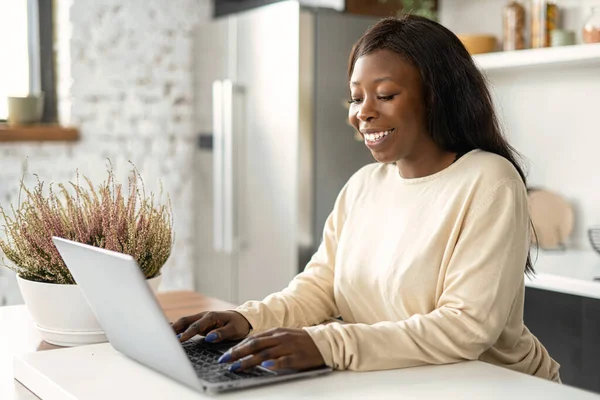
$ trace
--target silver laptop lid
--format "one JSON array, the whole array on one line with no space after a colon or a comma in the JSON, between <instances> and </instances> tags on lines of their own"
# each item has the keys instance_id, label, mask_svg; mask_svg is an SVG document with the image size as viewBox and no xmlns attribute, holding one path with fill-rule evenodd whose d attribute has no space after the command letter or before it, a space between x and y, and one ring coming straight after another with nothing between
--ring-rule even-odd
<instances>
[{"instance_id":1,"label":"silver laptop lid","mask_svg":"<svg viewBox=\"0 0 600 400\"><path fill-rule=\"evenodd\" d=\"M106 250L60 238L52 238L66 265L76 281L114 348L139 362L197 390L201 390L202 386L180 343L176 337L136 261L131 256Z\"/></svg>"}]
</instances>

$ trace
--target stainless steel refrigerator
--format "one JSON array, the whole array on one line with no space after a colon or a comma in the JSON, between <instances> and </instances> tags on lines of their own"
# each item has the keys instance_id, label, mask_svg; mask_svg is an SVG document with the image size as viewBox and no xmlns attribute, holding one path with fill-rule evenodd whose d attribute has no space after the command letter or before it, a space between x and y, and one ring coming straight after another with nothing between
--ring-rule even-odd
<instances>
[{"instance_id":1,"label":"stainless steel refrigerator","mask_svg":"<svg viewBox=\"0 0 600 400\"><path fill-rule=\"evenodd\" d=\"M284 1L217 19L198 28L194 38L195 116L199 131L212 134L212 149L198 149L195 159L196 186L195 191L195 286L203 293L236 303L262 298L285 287L305 265L321 242L323 226L339 191L353 173L373 160L368 150L347 121L348 80L346 74L348 57L353 44L376 19L325 9L304 7L296 1Z\"/></svg>"}]
</instances>

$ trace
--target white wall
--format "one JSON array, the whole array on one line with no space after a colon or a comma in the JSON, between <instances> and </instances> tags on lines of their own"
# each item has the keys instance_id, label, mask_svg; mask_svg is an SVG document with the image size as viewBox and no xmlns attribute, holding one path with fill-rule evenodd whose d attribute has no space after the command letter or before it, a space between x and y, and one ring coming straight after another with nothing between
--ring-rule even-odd
<instances>
[{"instance_id":1,"label":"white wall","mask_svg":"<svg viewBox=\"0 0 600 400\"><path fill-rule=\"evenodd\" d=\"M529 161L529 185L550 189L566 197L573 205L575 212L575 226L571 241L571 247L581 249L590 248L586 233L590 225L600 225L600 172L599 167L600 133L598 115L600 103L600 69L597 65L560 70L550 69L513 73L489 73L507 133L511 142Z\"/></svg>"},{"instance_id":2,"label":"white wall","mask_svg":"<svg viewBox=\"0 0 600 400\"><path fill-rule=\"evenodd\" d=\"M569 244L569 248L590 249L586 231L592 225L600 225L600 126L598 116L600 109L600 66L549 67L526 70L496 71L488 74L503 123L510 141L527 159L529 167L529 185L552 190L566 197L574 206L576 218L574 231ZM441 22L456 33L472 32L501 34L500 14L505 0L446 0L441 2ZM591 5L600 4L599 0L560 0L559 4L565 13L564 28L576 30L580 36L580 29Z\"/></svg>"},{"instance_id":3,"label":"white wall","mask_svg":"<svg viewBox=\"0 0 600 400\"><path fill-rule=\"evenodd\" d=\"M120 181L126 184L125 176L129 170L128 159L135 163L143 176L147 190L157 191L161 179L173 202L176 241L173 253L164 269L163 289L193 289L193 184L192 158L196 143L196 131L193 118L192 47L191 30L195 25L208 20L210 13L210 0L58 0L58 54L60 115L64 122L70 122L81 129L82 140L75 144L0 144L0 204L7 206L15 201L23 163L28 158L29 183L34 172L44 181L66 182L74 178L76 168L98 183L106 178L106 157L110 158ZM20 302L13 273L0 266L0 305L4 299L11 303Z\"/></svg>"}]
</instances>

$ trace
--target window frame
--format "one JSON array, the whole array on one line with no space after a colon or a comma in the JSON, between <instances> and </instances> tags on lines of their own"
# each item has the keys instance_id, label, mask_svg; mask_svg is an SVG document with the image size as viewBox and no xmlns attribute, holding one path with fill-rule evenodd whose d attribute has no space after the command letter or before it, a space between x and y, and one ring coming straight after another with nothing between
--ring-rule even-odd
<instances>
[{"instance_id":1,"label":"window frame","mask_svg":"<svg viewBox=\"0 0 600 400\"><path fill-rule=\"evenodd\" d=\"M54 12L55 14L54 0L37 0L38 15L39 49L34 50L39 52L40 60L40 89L44 94L44 107L41 123L56 123L58 119L58 114L57 99L55 53L54 49L55 35ZM8 120L0 118L0 123L4 123ZM31 83L32 68L29 71ZM32 44L28 42L28 47Z\"/></svg>"},{"instance_id":2,"label":"window frame","mask_svg":"<svg viewBox=\"0 0 600 400\"><path fill-rule=\"evenodd\" d=\"M39 30L40 76L41 90L44 94L44 106L42 122L47 123L56 123L58 109L57 105L56 68L55 60L56 60L54 44L55 44L55 29L54 19L55 13L54 0L38 0Z\"/></svg>"}]
</instances>

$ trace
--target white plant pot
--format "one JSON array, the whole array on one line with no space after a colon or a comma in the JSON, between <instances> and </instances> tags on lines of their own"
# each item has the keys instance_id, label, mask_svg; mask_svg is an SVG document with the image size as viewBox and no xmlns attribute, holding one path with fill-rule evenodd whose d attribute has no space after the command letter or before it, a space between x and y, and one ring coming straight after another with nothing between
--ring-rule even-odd
<instances>
[{"instance_id":1,"label":"white plant pot","mask_svg":"<svg viewBox=\"0 0 600 400\"><path fill-rule=\"evenodd\" d=\"M60 346L74 346L106 342L107 338L105 334L82 293L77 285L42 283L23 279L17 275L18 284L28 310L42 337L46 342ZM159 275L146 281L155 293L157 293L162 277Z\"/></svg>"}]
</instances>

